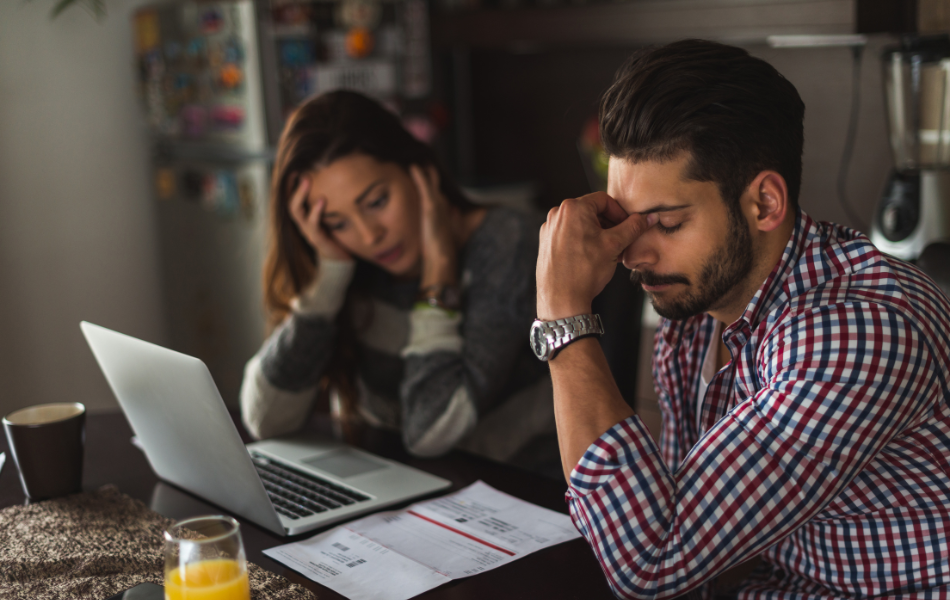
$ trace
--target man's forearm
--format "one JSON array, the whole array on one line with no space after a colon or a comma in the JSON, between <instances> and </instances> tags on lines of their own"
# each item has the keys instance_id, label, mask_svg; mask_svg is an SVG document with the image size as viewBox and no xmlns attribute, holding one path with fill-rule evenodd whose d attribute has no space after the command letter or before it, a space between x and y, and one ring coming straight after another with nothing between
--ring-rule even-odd
<instances>
[{"instance_id":1,"label":"man's forearm","mask_svg":"<svg viewBox=\"0 0 950 600\"><path fill-rule=\"evenodd\" d=\"M554 406L561 457L565 478L569 481L570 474L590 445L611 427L634 414L620 394L598 340L594 338L585 338L568 345L549 363L554 389Z\"/></svg>"},{"instance_id":2,"label":"man's forearm","mask_svg":"<svg viewBox=\"0 0 950 600\"><path fill-rule=\"evenodd\" d=\"M658 215L628 214L614 199L601 191L580 198L565 200L560 206L549 211L547 220L541 229L537 270L537 315L540 320L548 321L589 313L592 300L601 292L614 275L619 257L636 239L657 222ZM568 345L549 363L554 387L555 411L563 470L567 478L588 447L609 429L634 413L620 395L598 341L594 339L582 339Z\"/></svg>"}]
</instances>

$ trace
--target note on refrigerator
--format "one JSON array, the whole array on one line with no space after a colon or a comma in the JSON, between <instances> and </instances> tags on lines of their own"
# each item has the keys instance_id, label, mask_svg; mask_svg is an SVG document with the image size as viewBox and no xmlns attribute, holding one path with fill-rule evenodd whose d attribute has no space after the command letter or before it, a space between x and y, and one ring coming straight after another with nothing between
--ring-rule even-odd
<instances>
[{"instance_id":1,"label":"note on refrigerator","mask_svg":"<svg viewBox=\"0 0 950 600\"><path fill-rule=\"evenodd\" d=\"M499 491L480 481L454 494L415 504L403 510L380 513L351 522L306 540L265 550L265 554L352 600L405 600L454 579L466 577L495 568L543 548L580 537L567 515L537 506Z\"/></svg>"}]
</instances>

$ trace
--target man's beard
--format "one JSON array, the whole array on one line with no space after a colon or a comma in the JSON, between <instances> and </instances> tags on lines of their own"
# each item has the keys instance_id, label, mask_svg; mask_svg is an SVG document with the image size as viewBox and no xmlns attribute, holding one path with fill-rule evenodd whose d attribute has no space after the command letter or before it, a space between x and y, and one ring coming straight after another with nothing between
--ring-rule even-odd
<instances>
[{"instance_id":1,"label":"man's beard","mask_svg":"<svg viewBox=\"0 0 950 600\"><path fill-rule=\"evenodd\" d=\"M694 290L688 278L681 275L656 275L649 271L631 271L630 281L637 285L644 283L649 286L680 283L689 286L684 293L665 302L659 301L655 295L648 292L652 304L659 315L672 320L681 320L708 311L747 277L753 267L753 255L751 235L744 221L736 215L730 214L730 230L717 250L703 265Z\"/></svg>"}]
</instances>

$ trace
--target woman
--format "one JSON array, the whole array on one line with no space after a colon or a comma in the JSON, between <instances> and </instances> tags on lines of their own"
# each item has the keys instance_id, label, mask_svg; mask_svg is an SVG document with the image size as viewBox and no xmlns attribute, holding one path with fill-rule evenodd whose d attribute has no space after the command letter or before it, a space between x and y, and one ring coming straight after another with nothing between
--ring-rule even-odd
<instances>
[{"instance_id":1,"label":"woman","mask_svg":"<svg viewBox=\"0 0 950 600\"><path fill-rule=\"evenodd\" d=\"M534 313L534 273L539 223L511 210L481 208L471 203L438 166L432 149L411 136L392 113L358 93L339 91L315 97L300 107L288 121L279 143L271 194L271 240L264 273L265 301L273 332L246 367L241 396L243 420L258 439L292 432L303 427L322 388L329 391L332 409L344 424L356 417L376 426L400 429L407 450L418 456L437 456L457 445L499 460L509 459L533 437L554 432L549 376L530 351L526 338Z\"/></svg>"}]
</instances>

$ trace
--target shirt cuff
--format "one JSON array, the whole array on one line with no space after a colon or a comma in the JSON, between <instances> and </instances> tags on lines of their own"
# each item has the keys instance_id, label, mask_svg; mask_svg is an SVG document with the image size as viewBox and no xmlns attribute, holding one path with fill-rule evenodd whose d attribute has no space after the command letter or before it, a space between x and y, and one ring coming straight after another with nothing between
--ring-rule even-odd
<instances>
[{"instance_id":1,"label":"shirt cuff","mask_svg":"<svg viewBox=\"0 0 950 600\"><path fill-rule=\"evenodd\" d=\"M408 344L401 352L403 359L410 356L428 354L438 351L461 352L463 340L457 328L461 322L461 315L456 312L434 307L420 307L413 310L410 315L410 332Z\"/></svg>"},{"instance_id":2,"label":"shirt cuff","mask_svg":"<svg viewBox=\"0 0 950 600\"><path fill-rule=\"evenodd\" d=\"M302 315L332 317L336 315L342 307L349 284L352 279L356 266L356 261L343 261L323 258L319 260L318 274L314 282L309 286L296 298L291 301L291 307L294 312Z\"/></svg>"},{"instance_id":3,"label":"shirt cuff","mask_svg":"<svg viewBox=\"0 0 950 600\"><path fill-rule=\"evenodd\" d=\"M602 485L612 480L617 470L624 466L633 464L642 460L650 454L659 454L649 431L637 415L633 415L612 427L590 446L570 474L570 483L567 493L568 499L582 497L590 493Z\"/></svg>"}]
</instances>

